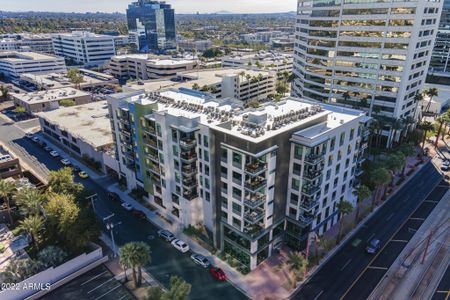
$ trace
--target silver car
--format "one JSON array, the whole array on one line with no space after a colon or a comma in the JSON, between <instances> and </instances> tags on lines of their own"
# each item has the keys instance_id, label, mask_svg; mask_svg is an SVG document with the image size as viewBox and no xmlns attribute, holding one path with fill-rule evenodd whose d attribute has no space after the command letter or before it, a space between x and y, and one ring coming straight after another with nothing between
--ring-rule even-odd
<instances>
[{"instance_id":1,"label":"silver car","mask_svg":"<svg viewBox=\"0 0 450 300\"><path fill-rule=\"evenodd\" d=\"M203 267L203 268L207 268L211 265L208 259L202 255L200 254L193 254L192 253L191 258L194 262L195 263Z\"/></svg>"},{"instance_id":2,"label":"silver car","mask_svg":"<svg viewBox=\"0 0 450 300\"><path fill-rule=\"evenodd\" d=\"M170 231L161 229L162 230L158 230L158 233L157 231L159 237L169 242L173 241L175 239L175 235L172 233Z\"/></svg>"}]
</instances>

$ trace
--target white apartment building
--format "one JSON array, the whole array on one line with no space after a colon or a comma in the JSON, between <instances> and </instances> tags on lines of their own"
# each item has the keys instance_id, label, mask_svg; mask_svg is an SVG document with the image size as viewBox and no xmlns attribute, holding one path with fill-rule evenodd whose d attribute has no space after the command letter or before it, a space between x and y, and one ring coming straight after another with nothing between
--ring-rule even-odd
<instances>
[{"instance_id":1,"label":"white apartment building","mask_svg":"<svg viewBox=\"0 0 450 300\"><path fill-rule=\"evenodd\" d=\"M146 54L128 54L126 55L120 55L112 57L109 62L108 67L111 74L117 78L135 78L143 80L164 78L165 77L174 77L177 73L191 70L197 68L198 64L197 60L175 59L167 57L161 58Z\"/></svg>"},{"instance_id":2,"label":"white apartment building","mask_svg":"<svg viewBox=\"0 0 450 300\"><path fill-rule=\"evenodd\" d=\"M297 250L303 250L311 230L321 234L338 221L339 215L336 205L340 200L354 201L352 191L367 145L367 123L369 118L361 111L305 101L297 98L288 98L276 103L268 103L257 109L245 109L237 100L208 98L184 91L170 90L158 93L146 93L140 92L113 95L108 99L121 172L126 178L130 188L140 187L148 193L148 200L162 215L183 227L202 225L214 236L214 245L222 251L235 257L245 268L254 269L284 243Z\"/></svg>"},{"instance_id":3,"label":"white apartment building","mask_svg":"<svg viewBox=\"0 0 450 300\"><path fill-rule=\"evenodd\" d=\"M294 72L296 76L293 86L293 94L308 99L364 109L371 115L382 116L392 121L384 121L386 134L390 129L390 125L395 119L417 118L417 103L413 98L420 92L426 76L437 30L443 1L416 0L380 1L376 0L360 1L347 0L341 1L299 0L297 21ZM385 137L387 146L392 143Z\"/></svg>"},{"instance_id":4,"label":"white apartment building","mask_svg":"<svg viewBox=\"0 0 450 300\"><path fill-rule=\"evenodd\" d=\"M9 77L15 79L19 78L21 74L29 73L34 74L61 73L68 71L65 64L64 58L42 53L30 52L24 52L8 51L6 52L0 52L0 71L5 77Z\"/></svg>"},{"instance_id":5,"label":"white apartment building","mask_svg":"<svg viewBox=\"0 0 450 300\"><path fill-rule=\"evenodd\" d=\"M227 67L244 68L263 69L278 72L276 73L288 72L292 72L293 66L293 55L289 53L285 53L272 51L268 52L264 51L262 51L255 53L238 53L223 57L222 60L222 67L227 68Z\"/></svg>"},{"instance_id":6,"label":"white apartment building","mask_svg":"<svg viewBox=\"0 0 450 300\"><path fill-rule=\"evenodd\" d=\"M95 34L90 32L78 31L73 31L75 32L57 34L53 35L53 45L55 53L60 56L65 57L68 61L85 66L99 66L104 64L109 61L111 57L115 55L115 38L112 36Z\"/></svg>"},{"instance_id":7,"label":"white apartment building","mask_svg":"<svg viewBox=\"0 0 450 300\"><path fill-rule=\"evenodd\" d=\"M33 34L24 33L20 34L12 34L4 35L0 36L0 50L6 51L37 52L49 54L53 54L55 52L53 51L52 36L49 34Z\"/></svg>"}]
</instances>

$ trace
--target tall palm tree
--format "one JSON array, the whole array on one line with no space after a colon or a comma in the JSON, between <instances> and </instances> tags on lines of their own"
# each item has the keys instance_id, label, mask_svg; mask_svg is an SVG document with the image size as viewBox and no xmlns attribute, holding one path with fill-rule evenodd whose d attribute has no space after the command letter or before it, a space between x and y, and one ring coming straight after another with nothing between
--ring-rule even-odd
<instances>
[{"instance_id":1,"label":"tall palm tree","mask_svg":"<svg viewBox=\"0 0 450 300\"><path fill-rule=\"evenodd\" d=\"M120 263L127 268L131 268L134 282L136 287L140 287L142 280L142 267L151 262L151 252L150 248L146 243L142 242L131 242L126 244L120 248Z\"/></svg>"},{"instance_id":2,"label":"tall palm tree","mask_svg":"<svg viewBox=\"0 0 450 300\"><path fill-rule=\"evenodd\" d=\"M308 264L306 259L305 258L302 253L298 252L292 252L288 254L288 257L286 263L289 270L293 276L295 284L296 283L301 279L301 278L305 272Z\"/></svg>"},{"instance_id":3,"label":"tall palm tree","mask_svg":"<svg viewBox=\"0 0 450 300\"><path fill-rule=\"evenodd\" d=\"M347 201L343 200L337 204L337 209L339 210L340 216L339 225L339 229L338 233L337 242L339 242L341 240L342 236L342 231L343 227L344 219L345 216L353 211L353 207L351 203Z\"/></svg>"},{"instance_id":4,"label":"tall palm tree","mask_svg":"<svg viewBox=\"0 0 450 300\"><path fill-rule=\"evenodd\" d=\"M31 240L34 245L39 249L39 245L41 241L41 232L44 226L44 219L40 216L36 215L27 216L24 220L20 221L19 226L20 230L25 231L31 236Z\"/></svg>"},{"instance_id":5,"label":"tall palm tree","mask_svg":"<svg viewBox=\"0 0 450 300\"><path fill-rule=\"evenodd\" d=\"M375 192L372 199L371 210L372 212L378 200L380 192L384 189L385 185L389 183L391 180L391 175L387 169L383 167L379 167L371 172L370 174L370 178L372 183L375 187Z\"/></svg>"},{"instance_id":6,"label":"tall palm tree","mask_svg":"<svg viewBox=\"0 0 450 300\"><path fill-rule=\"evenodd\" d=\"M42 211L46 199L44 195L43 195L41 191L35 188L25 188L20 190L15 194L14 199L18 206L21 214L26 216L29 215L39 215Z\"/></svg>"},{"instance_id":7,"label":"tall palm tree","mask_svg":"<svg viewBox=\"0 0 450 300\"><path fill-rule=\"evenodd\" d=\"M386 159L386 164L389 169L392 173L391 180L391 186L395 185L394 184L395 176L399 170L400 171L403 167L406 159L404 155L399 150L399 152L392 154L389 155L387 161Z\"/></svg>"},{"instance_id":8,"label":"tall palm tree","mask_svg":"<svg viewBox=\"0 0 450 300\"><path fill-rule=\"evenodd\" d=\"M446 123L450 122L450 110L440 116L436 119L439 125L436 136L435 144L434 142L435 147L438 147L439 138L442 132L443 127Z\"/></svg>"},{"instance_id":9,"label":"tall palm tree","mask_svg":"<svg viewBox=\"0 0 450 300\"><path fill-rule=\"evenodd\" d=\"M434 128L433 124L432 123L428 121L425 121L421 123L420 122L419 127L422 131L422 143L421 152L421 156L422 158L423 154L425 146L427 134L428 132L433 130Z\"/></svg>"},{"instance_id":10,"label":"tall palm tree","mask_svg":"<svg viewBox=\"0 0 450 300\"><path fill-rule=\"evenodd\" d=\"M10 225L12 226L13 224L13 220L11 212L10 202L11 198L14 194L16 192L16 188L15 184L9 181L4 180L0 180L0 198L2 198L3 199L5 204L6 204L6 208L8 213Z\"/></svg>"},{"instance_id":11,"label":"tall palm tree","mask_svg":"<svg viewBox=\"0 0 450 300\"><path fill-rule=\"evenodd\" d=\"M369 197L370 197L371 193L370 189L366 186L364 185L360 185L357 189L353 191L353 193L357 198L356 210L355 215L355 224L357 224L359 220L360 208L361 202Z\"/></svg>"},{"instance_id":12,"label":"tall palm tree","mask_svg":"<svg viewBox=\"0 0 450 300\"><path fill-rule=\"evenodd\" d=\"M430 98L428 102L427 106L425 110L425 112L429 112L430 107L433 99L435 96L438 96L438 92L437 88L429 88L426 92L425 91L426 95L430 97Z\"/></svg>"},{"instance_id":13,"label":"tall palm tree","mask_svg":"<svg viewBox=\"0 0 450 300\"><path fill-rule=\"evenodd\" d=\"M406 143L408 144L403 144L399 147L399 151L404 155L405 159L405 163L401 173L403 177L406 169L408 156L409 157L411 157L416 155L416 150L413 144L411 143Z\"/></svg>"}]
</instances>

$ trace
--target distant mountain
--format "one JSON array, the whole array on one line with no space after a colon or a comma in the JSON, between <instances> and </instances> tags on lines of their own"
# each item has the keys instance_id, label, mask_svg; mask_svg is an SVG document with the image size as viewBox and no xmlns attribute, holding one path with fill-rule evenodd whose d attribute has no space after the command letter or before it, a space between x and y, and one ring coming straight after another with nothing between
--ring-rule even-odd
<instances>
[{"instance_id":1,"label":"distant mountain","mask_svg":"<svg viewBox=\"0 0 450 300\"><path fill-rule=\"evenodd\" d=\"M229 11L223 10L216 12L213 14L218 14L222 15L227 14L236 14L234 13Z\"/></svg>"}]
</instances>

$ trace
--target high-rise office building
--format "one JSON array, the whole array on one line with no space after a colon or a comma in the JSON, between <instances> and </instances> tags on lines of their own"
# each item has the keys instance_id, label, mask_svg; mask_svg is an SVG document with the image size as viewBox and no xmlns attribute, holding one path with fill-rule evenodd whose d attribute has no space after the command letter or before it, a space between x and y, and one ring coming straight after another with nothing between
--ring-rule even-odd
<instances>
[{"instance_id":1,"label":"high-rise office building","mask_svg":"<svg viewBox=\"0 0 450 300\"><path fill-rule=\"evenodd\" d=\"M351 0L298 0L298 10L294 70L296 77L293 86L293 94L308 99L364 109L372 116L384 117L383 139L388 146L401 134L393 135L389 134L394 123L397 119L412 120L418 113L415 95L419 93L424 83L439 23L443 2L431 0L367 0L363 1Z\"/></svg>"},{"instance_id":2,"label":"high-rise office building","mask_svg":"<svg viewBox=\"0 0 450 300\"><path fill-rule=\"evenodd\" d=\"M439 26L442 28L450 27L450 0L443 0L444 2L441 15L440 24Z\"/></svg>"},{"instance_id":3,"label":"high-rise office building","mask_svg":"<svg viewBox=\"0 0 450 300\"><path fill-rule=\"evenodd\" d=\"M158 52L176 48L176 39L175 16L174 9L171 8L171 5L161 1L139 0L129 5L127 11L127 20L130 37L130 42L136 45L140 52Z\"/></svg>"},{"instance_id":4,"label":"high-rise office building","mask_svg":"<svg viewBox=\"0 0 450 300\"><path fill-rule=\"evenodd\" d=\"M269 256L284 242L294 249L304 251L310 231L322 234L339 220L338 203L343 200L356 201L352 193L356 176L361 175L361 168L368 139L367 124L369 118L361 111L306 101L296 98L287 98L275 103L266 103L257 108L244 108L241 102L233 99L215 99L193 91L168 90L157 93L146 94L142 92L111 95L108 100L112 125L122 180L126 179L129 189L137 188L143 190L147 200L161 215L182 227L201 225L209 231L217 248L235 258L245 267L254 269Z\"/></svg>"}]
</instances>

